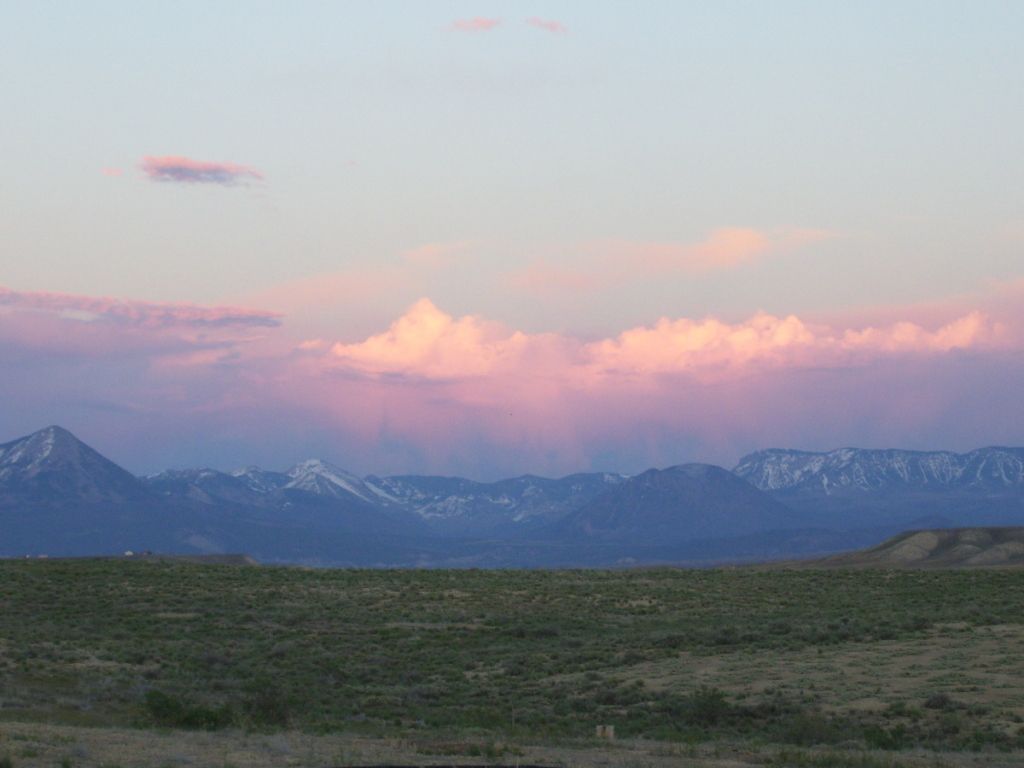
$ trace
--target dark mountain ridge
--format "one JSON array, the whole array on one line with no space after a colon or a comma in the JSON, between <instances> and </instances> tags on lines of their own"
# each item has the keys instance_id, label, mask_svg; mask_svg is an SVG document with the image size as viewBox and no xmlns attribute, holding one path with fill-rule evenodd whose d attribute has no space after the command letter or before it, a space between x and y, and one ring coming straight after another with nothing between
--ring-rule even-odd
<instances>
[{"instance_id":1,"label":"dark mountain ridge","mask_svg":"<svg viewBox=\"0 0 1024 768\"><path fill-rule=\"evenodd\" d=\"M454 477L416 476L368 477L365 482L397 504L403 505L425 521L438 535L459 537L472 536L497 536L517 538L542 529L597 497L607 490L627 480L624 476L604 473L579 473L556 479L528 475L486 483Z\"/></svg>"},{"instance_id":2,"label":"dark mountain ridge","mask_svg":"<svg viewBox=\"0 0 1024 768\"><path fill-rule=\"evenodd\" d=\"M7 504L29 501L37 505L61 505L71 499L88 504L135 502L150 500L151 494L134 476L77 439L69 431L57 426L49 426L29 436L0 445L0 500Z\"/></svg>"},{"instance_id":3,"label":"dark mountain ridge","mask_svg":"<svg viewBox=\"0 0 1024 768\"><path fill-rule=\"evenodd\" d=\"M559 525L559 530L570 536L578 536L597 541L629 541L639 543L664 545L697 539L710 539L721 536L724 528L733 536L798 527L796 516L783 505L726 470L712 465L691 463L660 470L652 469L630 478L602 493L566 517Z\"/></svg>"},{"instance_id":4,"label":"dark mountain ridge","mask_svg":"<svg viewBox=\"0 0 1024 768\"><path fill-rule=\"evenodd\" d=\"M507 567L735 561L834 552L847 546L871 544L911 523L944 526L1024 522L1024 448L988 448L969 453L843 450L826 453L771 450L745 456L734 472L703 463L649 470L633 477L604 473L581 473L555 479L527 475L486 484L457 477L410 476L360 477L315 458L279 473L250 467L230 473L209 469L172 470L141 479L131 475L58 426L0 445L0 556L117 554L126 549L181 553L247 552L265 562L374 566L502 566Z\"/></svg>"}]
</instances>

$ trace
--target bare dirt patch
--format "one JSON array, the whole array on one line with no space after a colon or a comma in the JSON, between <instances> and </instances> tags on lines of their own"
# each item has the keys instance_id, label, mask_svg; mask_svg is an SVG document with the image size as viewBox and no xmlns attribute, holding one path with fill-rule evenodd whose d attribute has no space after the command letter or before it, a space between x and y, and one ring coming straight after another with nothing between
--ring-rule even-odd
<instances>
[{"instance_id":1,"label":"bare dirt patch","mask_svg":"<svg viewBox=\"0 0 1024 768\"><path fill-rule=\"evenodd\" d=\"M881 704L920 699L953 683L965 704L997 705L1024 717L1024 625L999 625L969 629L959 626L938 627L920 637L866 644L850 643L789 650L754 651L708 656L684 652L674 658L622 668L615 676L625 681L639 680L654 690L673 688L685 690L707 684L745 697L780 690L816 691L830 707L866 707L871 701Z\"/></svg>"},{"instance_id":2,"label":"bare dirt patch","mask_svg":"<svg viewBox=\"0 0 1024 768\"><path fill-rule=\"evenodd\" d=\"M317 768L384 765L427 766L433 765L528 764L573 768L733 768L793 765L882 768L1019 768L1023 755L937 753L892 755L878 752L837 753L826 750L783 750L728 744L683 745L651 741L622 741L607 745L584 744L567 746L480 744L479 749L508 749L506 753L489 756L467 755L466 742L453 746L428 741L371 739L342 735L314 735L291 731L272 734L233 732L164 732L148 730L0 723L0 755L9 757L14 768L40 768L67 764L80 768L210 766L221 768Z\"/></svg>"}]
</instances>

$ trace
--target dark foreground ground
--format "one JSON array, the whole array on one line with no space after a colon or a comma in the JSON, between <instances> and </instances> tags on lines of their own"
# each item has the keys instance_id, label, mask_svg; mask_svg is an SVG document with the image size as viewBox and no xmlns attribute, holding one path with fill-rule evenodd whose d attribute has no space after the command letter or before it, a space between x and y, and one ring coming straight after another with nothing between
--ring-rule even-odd
<instances>
[{"instance_id":1,"label":"dark foreground ground","mask_svg":"<svg viewBox=\"0 0 1024 768\"><path fill-rule=\"evenodd\" d=\"M1024 570L918 571L852 570L410 571L309 570L186 563L182 562L82 561L0 561L0 765L224 765L335 765L473 763L592 765L805 765L809 766L1024 765ZM598 724L615 725L614 743L593 738Z\"/></svg>"}]
</instances>

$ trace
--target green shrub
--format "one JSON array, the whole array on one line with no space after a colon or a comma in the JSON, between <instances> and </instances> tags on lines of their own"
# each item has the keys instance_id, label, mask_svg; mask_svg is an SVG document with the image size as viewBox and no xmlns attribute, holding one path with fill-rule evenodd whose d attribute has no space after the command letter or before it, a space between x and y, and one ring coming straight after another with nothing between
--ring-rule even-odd
<instances>
[{"instance_id":1,"label":"green shrub","mask_svg":"<svg viewBox=\"0 0 1024 768\"><path fill-rule=\"evenodd\" d=\"M243 706L244 713L252 725L259 727L284 727L288 725L291 719L291 707L288 697L281 687L268 678L259 678L250 684L248 694Z\"/></svg>"},{"instance_id":2,"label":"green shrub","mask_svg":"<svg viewBox=\"0 0 1024 768\"><path fill-rule=\"evenodd\" d=\"M778 736L780 742L802 746L812 746L824 744L835 744L845 738L843 730L832 720L818 713L798 713L781 720Z\"/></svg>"},{"instance_id":3,"label":"green shrub","mask_svg":"<svg viewBox=\"0 0 1024 768\"><path fill-rule=\"evenodd\" d=\"M948 710L957 708L957 704L947 693L940 693L929 696L924 702L923 706L928 709Z\"/></svg>"},{"instance_id":4,"label":"green shrub","mask_svg":"<svg viewBox=\"0 0 1024 768\"><path fill-rule=\"evenodd\" d=\"M907 746L906 730L901 724L890 729L872 725L865 728L863 734L865 743L871 748L885 750L900 750Z\"/></svg>"},{"instance_id":5,"label":"green shrub","mask_svg":"<svg viewBox=\"0 0 1024 768\"><path fill-rule=\"evenodd\" d=\"M0 659L0 690L21 685L26 700L50 701L48 720L80 719L54 702L77 700L90 723L205 728L231 725L402 737L425 730L482 744L528 734L555 740L590 735L595 723L614 722L622 737L659 737L678 742L739 739L798 744L867 739L865 727L882 726L868 736L883 746L898 737L914 746L941 749L1001 748L1022 743L1015 724L1005 733L1001 723L1013 713L958 702L954 679L921 688L881 712L852 708L825 687L748 690L746 699L716 691L643 684L654 669L678 669L718 656L725 670L780 648L812 656L842 643L869 661L893 651L871 644L882 635L919 641L926 620L960 649L972 648L987 621L1022 627L1019 607L1024 601L1024 571L944 572L834 572L646 569L615 571L391 571L261 568L94 561L31 563L0 560L0 633L6 644ZM18 766L26 759L0 741ZM125 712L124 702L136 702L135 718ZM858 687L858 697L881 693Z\"/></svg>"},{"instance_id":6,"label":"green shrub","mask_svg":"<svg viewBox=\"0 0 1024 768\"><path fill-rule=\"evenodd\" d=\"M158 690L152 690L147 693L145 699L145 708L151 720L156 724L161 726L197 730L216 730L224 728L232 724L234 720L233 712L227 704L214 708L183 701Z\"/></svg>"},{"instance_id":7,"label":"green shrub","mask_svg":"<svg viewBox=\"0 0 1024 768\"><path fill-rule=\"evenodd\" d=\"M706 686L702 686L689 696L688 706L685 712L685 718L691 723L702 726L713 726L721 723L736 709L727 700L724 692L717 688Z\"/></svg>"}]
</instances>

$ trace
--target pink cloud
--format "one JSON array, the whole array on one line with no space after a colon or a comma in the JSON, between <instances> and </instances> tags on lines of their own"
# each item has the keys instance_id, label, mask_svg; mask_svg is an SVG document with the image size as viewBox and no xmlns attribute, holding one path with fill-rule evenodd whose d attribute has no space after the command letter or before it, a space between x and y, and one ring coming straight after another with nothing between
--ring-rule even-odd
<instances>
[{"instance_id":1,"label":"pink cloud","mask_svg":"<svg viewBox=\"0 0 1024 768\"><path fill-rule=\"evenodd\" d=\"M413 266L434 269L443 269L451 266L466 256L471 244L466 242L438 243L429 243L404 251L402 257L406 264Z\"/></svg>"},{"instance_id":2,"label":"pink cloud","mask_svg":"<svg viewBox=\"0 0 1024 768\"><path fill-rule=\"evenodd\" d=\"M595 244L592 248L616 259L630 260L632 266L652 272L677 271L700 272L729 269L754 262L766 254L792 250L824 240L833 235L824 231L801 229L766 231L740 227L729 227L713 230L704 240L694 243L679 243L647 241L613 241Z\"/></svg>"},{"instance_id":3,"label":"pink cloud","mask_svg":"<svg viewBox=\"0 0 1024 768\"><path fill-rule=\"evenodd\" d=\"M567 384L591 384L595 379L619 376L630 378L677 373L734 375L748 366L792 368L859 366L876 359L900 355L934 355L958 350L1002 348L1012 343L1006 327L975 311L930 330L909 320L882 327L840 328L807 324L795 316L779 317L761 312L739 323L728 323L712 317L701 320L663 318L653 325L633 328L611 338L590 342L549 333L529 334L472 316L454 318L423 298L393 323L387 331L354 343L335 343L331 348L331 364L372 375L399 374L415 378L450 380L493 375L521 378L555 376Z\"/></svg>"},{"instance_id":4,"label":"pink cloud","mask_svg":"<svg viewBox=\"0 0 1024 768\"><path fill-rule=\"evenodd\" d=\"M200 327L272 327L280 324L280 315L269 311L231 307L210 307L181 303L160 303L59 293L16 291L0 286L0 308L37 311L55 313L66 319L82 321L103 321L140 327L153 328L179 326Z\"/></svg>"},{"instance_id":5,"label":"pink cloud","mask_svg":"<svg viewBox=\"0 0 1024 768\"><path fill-rule=\"evenodd\" d=\"M567 34L568 28L563 24L556 20L547 20L536 17L532 17L525 20L526 24L537 29L545 30L552 33L559 34Z\"/></svg>"},{"instance_id":6,"label":"pink cloud","mask_svg":"<svg viewBox=\"0 0 1024 768\"><path fill-rule=\"evenodd\" d=\"M432 272L441 272L454 266L467 257L471 244L466 242L439 242L423 244L395 254L390 260L378 259L371 263L357 263L335 271L300 278L275 285L254 295L246 297L244 303L271 307L289 314L307 312L311 309L324 310L358 300L374 299L411 289Z\"/></svg>"},{"instance_id":7,"label":"pink cloud","mask_svg":"<svg viewBox=\"0 0 1024 768\"><path fill-rule=\"evenodd\" d=\"M980 312L973 312L931 330L906 320L886 327L838 329L807 324L793 315L784 318L760 313L743 322L731 324L710 317L701 321L663 318L654 325L631 329L614 338L592 343L586 349L590 364L599 372L640 375L680 372L731 371L750 365L795 368L821 367L844 368L895 355L926 355L971 349L997 348L1011 344L1007 329Z\"/></svg>"},{"instance_id":8,"label":"pink cloud","mask_svg":"<svg viewBox=\"0 0 1024 768\"><path fill-rule=\"evenodd\" d=\"M959 294L910 304L869 305L807 314L803 319L834 327L873 326L891 326L911 318L919 325L938 327L949 322L951 318L966 316L976 312L978 307L985 307L985 314L1005 330L1020 328L1024 323L1024 279L1020 278L1005 280L994 280L976 288Z\"/></svg>"},{"instance_id":9,"label":"pink cloud","mask_svg":"<svg viewBox=\"0 0 1024 768\"><path fill-rule=\"evenodd\" d=\"M499 324L487 321L475 316L455 318L440 310L428 299L421 299L383 333L372 336L361 342L350 344L337 343L330 349L334 362L368 374L403 374L415 377L448 379L486 375L519 366L525 358L557 343L556 337L550 334L528 335L518 331L510 331Z\"/></svg>"},{"instance_id":10,"label":"pink cloud","mask_svg":"<svg viewBox=\"0 0 1024 768\"><path fill-rule=\"evenodd\" d=\"M379 329L423 293L444 285L450 280L450 271L466 264L472 255L471 244L463 242L425 244L395 253L388 258L361 261L337 270L280 283L254 293L235 297L234 301L244 306L258 306L270 308L286 315L287 330L305 338L325 337L331 329L344 328L353 337Z\"/></svg>"},{"instance_id":11,"label":"pink cloud","mask_svg":"<svg viewBox=\"0 0 1024 768\"><path fill-rule=\"evenodd\" d=\"M507 278L512 285L525 292L537 295L599 291L630 281L655 278L671 273L698 274L734 269L754 263L768 255L792 252L832 238L834 234L823 230L801 229L759 230L740 226L715 229L702 240L690 243L665 241L609 240L585 243L566 249L573 257L569 263L555 263L549 260L539 260L508 274Z\"/></svg>"},{"instance_id":12,"label":"pink cloud","mask_svg":"<svg viewBox=\"0 0 1024 768\"><path fill-rule=\"evenodd\" d=\"M996 322L980 311L975 311L953 320L930 332L915 323L902 321L885 328L870 327L859 330L847 329L839 342L841 348L856 351L869 349L886 352L948 352L954 350L997 345L1009 339L1009 329L1001 323Z\"/></svg>"},{"instance_id":13,"label":"pink cloud","mask_svg":"<svg viewBox=\"0 0 1024 768\"><path fill-rule=\"evenodd\" d=\"M730 268L753 261L768 251L772 244L767 234L752 229L731 228L715 230L706 240L692 244L685 244L666 242L645 242L613 241L597 246L617 260L629 260L633 266L649 271L681 270L699 272Z\"/></svg>"},{"instance_id":14,"label":"pink cloud","mask_svg":"<svg viewBox=\"0 0 1024 768\"><path fill-rule=\"evenodd\" d=\"M899 434L919 436L942 422L961 396L959 377L1007 365L1017 358L1022 339L1005 325L974 311L933 326L906 320L886 325L837 327L760 313L735 324L716 319L666 318L593 343L557 334L527 333L472 315L453 317L424 298L382 332L354 342L308 344L287 380L289 394L342 430L371 443L384 437L418 452L422 462L440 471L495 462L537 472L537 462L567 471L591 465L597 456L621 456L622 467L681 461L684 457L726 461L739 451L779 443L811 447L869 440L908 444ZM1004 429L994 411L984 418L993 428ZM1004 408L1012 399L1009 388L997 398ZM1013 417L1024 424L1024 407Z\"/></svg>"},{"instance_id":15,"label":"pink cloud","mask_svg":"<svg viewBox=\"0 0 1024 768\"><path fill-rule=\"evenodd\" d=\"M42 422L90 423L115 433L146 432L146 451L172 443L212 445L229 434L244 435L250 460L281 467L316 448L357 471L444 471L491 477L521 471L560 473L593 467L628 471L694 459L729 462L746 450L775 444L812 448L854 443L964 447L987 442L1013 442L1024 425L1019 386L1024 377L1022 319L1019 301L997 315L960 307L941 318L906 314L879 322L823 322L800 316L759 313L732 323L719 318L668 317L597 340L513 328L478 315L452 315L425 298L371 332L295 335L273 312L6 291L0 292L0 357L9 363L0 382L0 397ZM241 459L235 448L224 461ZM977 303L991 309L992 296Z\"/></svg>"},{"instance_id":16,"label":"pink cloud","mask_svg":"<svg viewBox=\"0 0 1024 768\"><path fill-rule=\"evenodd\" d=\"M139 166L150 180L163 182L216 184L224 186L229 186L250 180L261 181L265 178L260 171L250 167L227 162L201 161L179 156L167 156L161 157L145 156Z\"/></svg>"},{"instance_id":17,"label":"pink cloud","mask_svg":"<svg viewBox=\"0 0 1024 768\"><path fill-rule=\"evenodd\" d=\"M592 367L599 372L631 375L673 372L703 368L736 367L755 361L776 360L794 363L797 355L818 346L819 337L795 316L781 318L759 313L745 322L731 324L712 318L696 321L684 318L673 320L664 317L654 325L630 329L613 338L591 343L587 348L587 356Z\"/></svg>"},{"instance_id":18,"label":"pink cloud","mask_svg":"<svg viewBox=\"0 0 1024 768\"><path fill-rule=\"evenodd\" d=\"M591 269L587 270L578 267L559 265L541 261L536 261L510 274L507 279L512 286L527 293L539 296L571 293L575 294L588 293L606 287L614 282L614 275L620 271Z\"/></svg>"},{"instance_id":19,"label":"pink cloud","mask_svg":"<svg viewBox=\"0 0 1024 768\"><path fill-rule=\"evenodd\" d=\"M267 338L280 323L280 316L268 311L233 307L212 307L181 303L159 303L44 292L20 292L0 287L0 350L11 359L98 362L109 365L114 361L133 361L152 370L165 370L234 363L241 349L252 347L257 342L268 343Z\"/></svg>"},{"instance_id":20,"label":"pink cloud","mask_svg":"<svg viewBox=\"0 0 1024 768\"><path fill-rule=\"evenodd\" d=\"M101 174L105 176L112 177L119 177L123 175L123 171L121 168L113 167L105 167L101 169Z\"/></svg>"},{"instance_id":21,"label":"pink cloud","mask_svg":"<svg viewBox=\"0 0 1024 768\"><path fill-rule=\"evenodd\" d=\"M275 285L250 297L244 302L272 307L291 316L309 312L328 312L334 307L346 305L358 300L385 295L389 292L399 290L411 281L410 274L399 265L384 265L356 266L338 271L300 278Z\"/></svg>"},{"instance_id":22,"label":"pink cloud","mask_svg":"<svg viewBox=\"0 0 1024 768\"><path fill-rule=\"evenodd\" d=\"M452 26L455 30L470 32L479 32L490 31L497 27L501 24L501 20L496 18L478 17L471 17L473 18L460 19L453 22Z\"/></svg>"}]
</instances>

